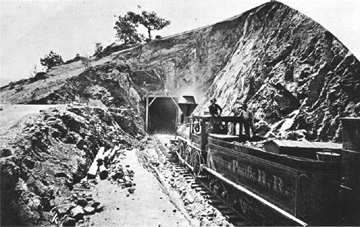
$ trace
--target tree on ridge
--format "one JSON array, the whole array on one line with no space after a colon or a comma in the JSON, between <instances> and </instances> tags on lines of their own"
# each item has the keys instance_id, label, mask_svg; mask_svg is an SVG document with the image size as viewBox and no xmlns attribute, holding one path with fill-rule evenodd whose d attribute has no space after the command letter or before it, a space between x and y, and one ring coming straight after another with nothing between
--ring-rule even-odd
<instances>
[{"instance_id":1,"label":"tree on ridge","mask_svg":"<svg viewBox=\"0 0 360 227\"><path fill-rule=\"evenodd\" d=\"M148 40L151 40L151 31L156 30L160 30L169 25L171 22L162 18L159 18L155 12L150 12L144 11L140 14L129 11L125 16L119 16L114 28L117 32L116 36L122 41L125 43L133 43L140 42L144 39L143 35L139 34L137 30L139 24L143 25L147 29L148 33Z\"/></svg>"},{"instance_id":2,"label":"tree on ridge","mask_svg":"<svg viewBox=\"0 0 360 227\"><path fill-rule=\"evenodd\" d=\"M141 24L148 30L148 37L150 41L151 39L151 31L154 30L160 30L169 25L170 23L170 21L157 17L156 13L154 12L150 12L143 11L140 18L141 18L139 22Z\"/></svg>"},{"instance_id":3,"label":"tree on ridge","mask_svg":"<svg viewBox=\"0 0 360 227\"><path fill-rule=\"evenodd\" d=\"M116 37L120 40L118 41L123 41L125 44L130 43L135 43L140 42L143 40L143 36L139 34L138 33L136 29L138 25L130 21L128 17L126 15L124 16L119 16L118 19L115 24L114 28L116 31Z\"/></svg>"},{"instance_id":4,"label":"tree on ridge","mask_svg":"<svg viewBox=\"0 0 360 227\"><path fill-rule=\"evenodd\" d=\"M64 63L62 57L58 54L57 54L52 51L49 51L51 52L44 57L45 58L40 58L40 63L47 68L47 71L56 66L62 65Z\"/></svg>"}]
</instances>

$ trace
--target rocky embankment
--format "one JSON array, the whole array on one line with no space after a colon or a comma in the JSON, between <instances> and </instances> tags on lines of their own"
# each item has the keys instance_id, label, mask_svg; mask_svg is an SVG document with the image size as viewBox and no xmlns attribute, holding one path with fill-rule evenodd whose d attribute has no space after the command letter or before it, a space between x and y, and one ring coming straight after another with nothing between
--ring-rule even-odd
<instances>
[{"instance_id":1,"label":"rocky embankment","mask_svg":"<svg viewBox=\"0 0 360 227\"><path fill-rule=\"evenodd\" d=\"M1 149L1 225L49 225L54 216L54 209L64 210L70 204L76 204L81 200L96 209L98 204L86 195L78 194L74 199L74 189L83 187L80 179L84 178L100 147L108 149L117 146L124 148L137 146L138 142L130 133L134 134L134 131L125 132L116 122L114 117L121 117L112 115L106 108L96 107L69 106L41 110L39 114L27 116L8 129L0 136ZM68 210L74 217L78 214L76 210L72 211ZM121 120L126 123L126 117ZM142 136L137 133L138 139Z\"/></svg>"},{"instance_id":2,"label":"rocky embankment","mask_svg":"<svg viewBox=\"0 0 360 227\"><path fill-rule=\"evenodd\" d=\"M232 55L225 66L215 79L198 108L197 113L205 110L207 102L211 97L216 97L224 108L224 113L229 114L234 103L247 103L256 114L257 123L256 127L258 132L263 135L281 137L291 139L305 138L309 140L335 141L341 142L341 130L339 117L350 116L360 116L360 63L343 44L319 24L302 14L284 5L275 2L265 4L247 12L237 18L243 22L241 31L242 35L238 41Z\"/></svg>"},{"instance_id":3,"label":"rocky embankment","mask_svg":"<svg viewBox=\"0 0 360 227\"><path fill-rule=\"evenodd\" d=\"M109 107L122 107L131 108L135 114L133 119L138 125L144 118L144 95L151 93L178 96L185 95L194 95L199 104L196 113L201 113L207 109L209 98L216 97L224 110L224 115L228 115L236 102L247 103L256 114L256 129L259 134L294 139L305 138L310 140L341 141L341 126L338 117L349 116L359 116L360 106L360 66L359 62L343 44L333 34L311 19L297 11L279 2L272 1L216 24L175 35L158 39L146 44L124 45L112 45L105 48L104 52L86 62L82 61L74 61L56 68L44 75L10 84L1 88L0 95L3 103L65 103L74 102L88 103L92 100L99 100Z\"/></svg>"}]
</instances>

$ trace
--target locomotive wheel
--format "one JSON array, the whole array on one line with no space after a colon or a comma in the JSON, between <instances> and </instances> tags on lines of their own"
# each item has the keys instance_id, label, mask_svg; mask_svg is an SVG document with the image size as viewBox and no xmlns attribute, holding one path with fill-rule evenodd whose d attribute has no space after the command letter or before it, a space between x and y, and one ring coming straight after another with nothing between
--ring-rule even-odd
<instances>
[{"instance_id":1,"label":"locomotive wheel","mask_svg":"<svg viewBox=\"0 0 360 227\"><path fill-rule=\"evenodd\" d=\"M200 151L194 150L193 151L191 157L191 164L193 167L193 173L195 177L197 177L201 174L200 165L202 164L201 160L201 156L199 152Z\"/></svg>"},{"instance_id":2,"label":"locomotive wheel","mask_svg":"<svg viewBox=\"0 0 360 227\"><path fill-rule=\"evenodd\" d=\"M180 142L179 145L180 143L179 147L180 145L180 152L179 153L181 158L184 159L185 157L185 145L186 147L185 142Z\"/></svg>"},{"instance_id":3,"label":"locomotive wheel","mask_svg":"<svg viewBox=\"0 0 360 227\"><path fill-rule=\"evenodd\" d=\"M190 166L191 164L191 158L192 148L189 146L188 145L185 149L184 156L184 158L187 164L188 163Z\"/></svg>"},{"instance_id":4,"label":"locomotive wheel","mask_svg":"<svg viewBox=\"0 0 360 227\"><path fill-rule=\"evenodd\" d=\"M262 223L262 225L267 225L267 226L271 225L275 226L273 225L283 225L280 223L278 223L278 220L275 215L271 210L263 210L261 213L263 214Z\"/></svg>"},{"instance_id":5,"label":"locomotive wheel","mask_svg":"<svg viewBox=\"0 0 360 227\"><path fill-rule=\"evenodd\" d=\"M178 144L178 153L181 157L181 155L183 148L182 141L179 141Z\"/></svg>"},{"instance_id":6,"label":"locomotive wheel","mask_svg":"<svg viewBox=\"0 0 360 227\"><path fill-rule=\"evenodd\" d=\"M206 162L206 166L211 169L215 170L211 155L210 151L209 150L207 146L206 151L207 149Z\"/></svg>"},{"instance_id":7,"label":"locomotive wheel","mask_svg":"<svg viewBox=\"0 0 360 227\"><path fill-rule=\"evenodd\" d=\"M215 179L211 179L209 176L210 181L209 184L210 189L213 190L214 180Z\"/></svg>"},{"instance_id":8,"label":"locomotive wheel","mask_svg":"<svg viewBox=\"0 0 360 227\"><path fill-rule=\"evenodd\" d=\"M250 208L251 210L249 203L250 205L250 202L246 196L242 195L240 199L239 200L240 205L241 209L244 214L248 214L250 212Z\"/></svg>"},{"instance_id":9,"label":"locomotive wheel","mask_svg":"<svg viewBox=\"0 0 360 227\"><path fill-rule=\"evenodd\" d=\"M235 206L236 202L237 204L238 198L238 192L234 189L228 186L227 186L223 193L223 197L227 203L231 206Z\"/></svg>"},{"instance_id":10,"label":"locomotive wheel","mask_svg":"<svg viewBox=\"0 0 360 227\"><path fill-rule=\"evenodd\" d=\"M223 188L220 181L219 180L215 180L214 185L213 183L213 187L212 189L214 193L220 196L222 195L223 189Z\"/></svg>"}]
</instances>

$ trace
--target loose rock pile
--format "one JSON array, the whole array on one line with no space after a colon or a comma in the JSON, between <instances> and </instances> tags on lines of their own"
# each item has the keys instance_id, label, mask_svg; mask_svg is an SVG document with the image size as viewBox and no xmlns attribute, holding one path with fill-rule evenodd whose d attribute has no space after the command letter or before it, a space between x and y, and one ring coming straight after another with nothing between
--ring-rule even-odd
<instances>
[{"instance_id":1,"label":"loose rock pile","mask_svg":"<svg viewBox=\"0 0 360 227\"><path fill-rule=\"evenodd\" d=\"M198 192L194 189L191 186L184 177L176 171L174 165L168 162L159 166L158 169L165 179L166 183L170 185L171 188L177 191L180 195L186 210L190 217L200 221L200 226L232 226L221 213L215 208L209 204L209 200L204 197Z\"/></svg>"},{"instance_id":2,"label":"loose rock pile","mask_svg":"<svg viewBox=\"0 0 360 227\"><path fill-rule=\"evenodd\" d=\"M134 174L135 174L133 170L132 169L131 170L129 165L125 165L125 167L122 166L124 165L115 164L110 168L109 169L109 174L110 172L108 179L109 180L114 183L121 187L122 189L127 188L129 194L130 193L130 194L134 193L136 184L134 183L133 182ZM128 194L127 194L128 197L130 195Z\"/></svg>"},{"instance_id":3,"label":"loose rock pile","mask_svg":"<svg viewBox=\"0 0 360 227\"><path fill-rule=\"evenodd\" d=\"M102 155L100 155L100 162L94 159L94 163L99 163L98 171L102 165L107 169L108 177L103 179L99 170L93 179L89 179L89 177L83 178L80 183L74 184L71 194L63 203L53 208L50 212L52 215L51 223L61 226L74 226L77 224L85 223L85 219L89 219L89 216L104 210L105 206L101 204L93 198L92 189L97 185L99 180L108 180L114 184L116 184L123 189L127 189L127 196L134 193L136 184L133 182L134 172L128 164L124 166L121 162L122 156L125 155L125 149L119 149L116 147L110 150L116 150L115 154L116 158L115 160L104 159Z\"/></svg>"},{"instance_id":4,"label":"loose rock pile","mask_svg":"<svg viewBox=\"0 0 360 227\"><path fill-rule=\"evenodd\" d=\"M191 187L191 184L187 182L186 178L183 175L176 171L174 164L167 160L174 160L174 149L176 149L175 145L171 145L166 149L161 149L157 147L158 156L166 156L168 159L164 159L158 163L157 167L155 167L164 180L164 184L169 186L170 189L175 191L179 194L186 211L192 219L196 220L198 225L203 226L232 226L221 213L220 211L215 208L210 204L208 199L201 195L201 194Z\"/></svg>"},{"instance_id":5,"label":"loose rock pile","mask_svg":"<svg viewBox=\"0 0 360 227\"><path fill-rule=\"evenodd\" d=\"M96 180L91 181L83 180L82 182L74 185L74 189L72 190L73 194L67 198L67 203L61 204L53 208L50 212L53 216L52 217L51 223L61 226L75 226L76 223L80 223L84 221L85 216L91 215L96 212L100 212L105 208L101 204L93 199L90 189L92 185L96 184Z\"/></svg>"}]
</instances>

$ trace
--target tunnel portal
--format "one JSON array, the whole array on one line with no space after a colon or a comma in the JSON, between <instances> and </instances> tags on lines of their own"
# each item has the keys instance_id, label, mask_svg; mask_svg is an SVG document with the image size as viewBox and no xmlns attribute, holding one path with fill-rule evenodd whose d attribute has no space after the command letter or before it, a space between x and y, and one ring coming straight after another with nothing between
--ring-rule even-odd
<instances>
[{"instance_id":1,"label":"tunnel portal","mask_svg":"<svg viewBox=\"0 0 360 227\"><path fill-rule=\"evenodd\" d=\"M164 97L148 97L147 99L146 108L147 106L146 121L147 129L148 133L158 133L175 134L176 130L177 117L178 113L178 107L175 98L163 96Z\"/></svg>"}]
</instances>

